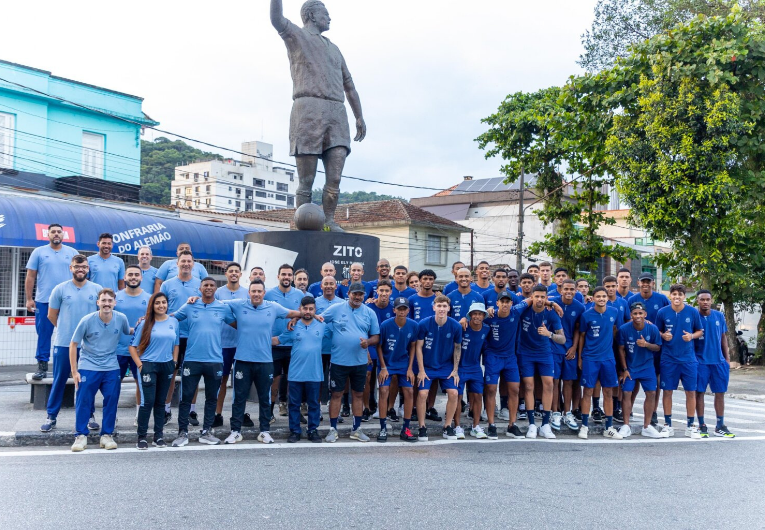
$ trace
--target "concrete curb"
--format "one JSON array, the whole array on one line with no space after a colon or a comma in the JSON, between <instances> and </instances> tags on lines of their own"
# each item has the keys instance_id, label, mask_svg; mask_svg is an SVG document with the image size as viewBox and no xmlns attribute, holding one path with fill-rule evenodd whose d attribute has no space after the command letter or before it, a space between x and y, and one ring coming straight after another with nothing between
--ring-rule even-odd
<instances>
[{"instance_id":1,"label":"concrete curb","mask_svg":"<svg viewBox=\"0 0 765 530\"><path fill-rule=\"evenodd\" d=\"M75 437L75 431L55 430L49 433L30 431L8 432L0 432L0 447L70 446L73 442ZM114 434L115 441L119 444L134 445L137 441L137 434L133 425L121 431L118 427ZM270 431L273 438L278 441L286 441L290 433L288 427L278 427ZM442 426L431 423L427 425L429 439L442 439ZM398 441L401 426L401 422L389 424L389 440ZM374 442L379 430L379 424L375 423L373 428L369 428L369 424L362 424L362 429ZM258 429L246 428L242 430L243 439L254 441L259 433ZM590 437L602 435L605 427L601 424L591 424L589 432ZM176 438L178 433L177 429L164 430L164 439L169 445ZM568 438L576 436L578 431L573 431L564 426L555 436ZM347 438L350 434L351 429L349 425L339 425L338 431L341 438ZM189 432L189 442L197 442L200 434L200 428L194 427ZM227 427L214 429L214 434L223 440L231 431ZM91 433L88 437L88 444L98 446L100 435ZM322 437L325 437L329 430L328 424L325 420L318 430ZM503 425L498 427L499 438L505 438L506 427ZM633 435L640 435L641 425L631 425ZM151 424L147 438L151 441L153 434ZM304 427L302 439L306 438ZM416 427L412 431L416 433Z\"/></svg>"}]
</instances>

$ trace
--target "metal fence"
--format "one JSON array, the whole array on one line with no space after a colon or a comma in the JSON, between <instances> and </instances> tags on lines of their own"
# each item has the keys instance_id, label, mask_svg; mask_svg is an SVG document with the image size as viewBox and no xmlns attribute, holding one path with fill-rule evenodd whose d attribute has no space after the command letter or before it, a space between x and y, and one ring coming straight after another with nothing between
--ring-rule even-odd
<instances>
[{"instance_id":1,"label":"metal fence","mask_svg":"<svg viewBox=\"0 0 765 530\"><path fill-rule=\"evenodd\" d=\"M0 319L0 366L21 365L34 364L37 339L34 324L34 313L27 312L25 305L24 283L26 275L26 265L33 248L0 247ZM227 262L200 260L210 275L214 277L219 285L226 283L224 273ZM133 255L119 255L127 265L137 264L137 257ZM158 267L168 258L155 258L151 261L153 266ZM87 256L94 252L81 252Z\"/></svg>"}]
</instances>

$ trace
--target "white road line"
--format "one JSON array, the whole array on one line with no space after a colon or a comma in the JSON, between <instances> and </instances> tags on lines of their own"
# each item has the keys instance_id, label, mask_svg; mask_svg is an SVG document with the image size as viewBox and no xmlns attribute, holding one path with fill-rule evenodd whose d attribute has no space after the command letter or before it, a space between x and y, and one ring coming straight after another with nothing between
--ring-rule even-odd
<instances>
[{"instance_id":1,"label":"white road line","mask_svg":"<svg viewBox=\"0 0 765 530\"><path fill-rule=\"evenodd\" d=\"M627 439L619 441L605 439L601 436L595 436L587 440L547 440L541 439L531 440L527 439L477 440L441 440L425 442L416 442L356 443L349 442L316 444L304 443L295 444L283 443L266 444L250 443L231 445L192 445L179 449L152 449L144 452L132 447L109 451L98 449L88 449L80 453L73 453L67 448L37 451L33 450L0 452L0 458L13 458L35 456L58 456L76 458L140 453L153 454L160 452L221 451L249 450L260 451L307 449L314 450L356 449L371 450L384 449L388 447L406 447L414 449L446 445L489 444L505 443L512 444L537 444L541 443L559 445L627 445L653 443L657 444L684 443L730 442L741 441L765 441L765 436L752 436L729 439L714 437L704 440L693 440L683 437L657 440L634 435Z\"/></svg>"}]
</instances>

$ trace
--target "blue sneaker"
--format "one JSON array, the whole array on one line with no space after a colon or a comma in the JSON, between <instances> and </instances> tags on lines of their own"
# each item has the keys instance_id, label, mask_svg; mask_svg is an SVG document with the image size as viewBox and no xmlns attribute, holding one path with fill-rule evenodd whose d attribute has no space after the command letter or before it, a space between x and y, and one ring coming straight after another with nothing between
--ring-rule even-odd
<instances>
[{"instance_id":1,"label":"blue sneaker","mask_svg":"<svg viewBox=\"0 0 765 530\"><path fill-rule=\"evenodd\" d=\"M51 431L56 428L56 419L54 418L48 417L45 422L40 428L40 431L46 433Z\"/></svg>"},{"instance_id":2,"label":"blue sneaker","mask_svg":"<svg viewBox=\"0 0 765 530\"><path fill-rule=\"evenodd\" d=\"M91 415L90 419L88 423L88 429L91 431L97 431L100 429L100 425L97 423L94 415Z\"/></svg>"}]
</instances>

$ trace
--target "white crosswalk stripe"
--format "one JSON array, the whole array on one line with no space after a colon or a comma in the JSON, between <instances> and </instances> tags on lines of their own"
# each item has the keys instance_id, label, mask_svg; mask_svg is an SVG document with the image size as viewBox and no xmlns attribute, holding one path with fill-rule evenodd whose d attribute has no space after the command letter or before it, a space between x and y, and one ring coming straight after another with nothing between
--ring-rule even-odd
<instances>
[{"instance_id":1,"label":"white crosswalk stripe","mask_svg":"<svg viewBox=\"0 0 765 530\"><path fill-rule=\"evenodd\" d=\"M729 429L736 434L765 434L765 403L726 398L724 418ZM673 395L672 413L674 426L684 426L686 417L686 410L685 397L683 391L675 391ZM705 422L712 428L716 422L713 396L705 395ZM641 393L636 400L633 412L633 422L643 420L643 412L644 395ZM660 400L657 412L660 426L663 423L663 406ZM757 426L762 426L758 430Z\"/></svg>"}]
</instances>

